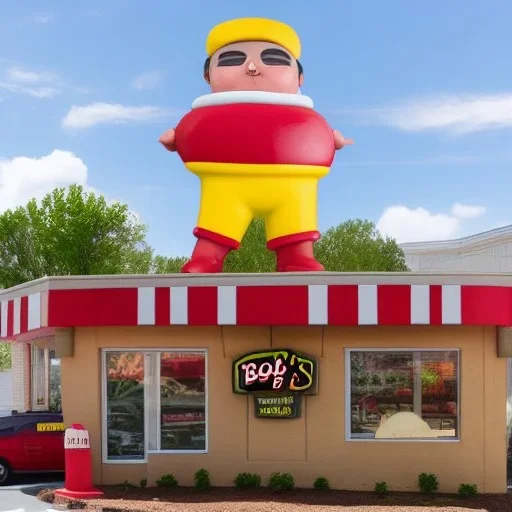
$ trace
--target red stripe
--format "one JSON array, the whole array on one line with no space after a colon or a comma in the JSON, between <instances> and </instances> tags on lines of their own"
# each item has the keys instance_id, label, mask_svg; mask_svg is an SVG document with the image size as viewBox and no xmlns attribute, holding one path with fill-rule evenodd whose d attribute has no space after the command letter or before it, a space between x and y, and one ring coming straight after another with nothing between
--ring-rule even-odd
<instances>
[{"instance_id":1,"label":"red stripe","mask_svg":"<svg viewBox=\"0 0 512 512\"><path fill-rule=\"evenodd\" d=\"M507 326L512 325L512 288L508 287L476 286L462 285L461 290L462 324L492 325Z\"/></svg>"},{"instance_id":2,"label":"red stripe","mask_svg":"<svg viewBox=\"0 0 512 512\"><path fill-rule=\"evenodd\" d=\"M328 324L337 325L358 325L358 285L332 285L328 287Z\"/></svg>"},{"instance_id":3,"label":"red stripe","mask_svg":"<svg viewBox=\"0 0 512 512\"><path fill-rule=\"evenodd\" d=\"M197 326L206 325L218 325L217 308L217 286L210 286L208 287L188 287L188 324Z\"/></svg>"},{"instance_id":4,"label":"red stripe","mask_svg":"<svg viewBox=\"0 0 512 512\"><path fill-rule=\"evenodd\" d=\"M237 325L308 325L308 286L239 286L237 290Z\"/></svg>"},{"instance_id":5,"label":"red stripe","mask_svg":"<svg viewBox=\"0 0 512 512\"><path fill-rule=\"evenodd\" d=\"M7 336L9 337L13 335L14 323L14 300L9 300L8 302L7 319Z\"/></svg>"},{"instance_id":6,"label":"red stripe","mask_svg":"<svg viewBox=\"0 0 512 512\"><path fill-rule=\"evenodd\" d=\"M138 297L136 288L116 288L112 289L90 289L50 290L48 296L48 327L85 326L132 326L137 325L137 309Z\"/></svg>"},{"instance_id":7,"label":"red stripe","mask_svg":"<svg viewBox=\"0 0 512 512\"><path fill-rule=\"evenodd\" d=\"M22 296L21 298L20 313L20 333L26 333L28 330L28 296Z\"/></svg>"},{"instance_id":8,"label":"red stripe","mask_svg":"<svg viewBox=\"0 0 512 512\"><path fill-rule=\"evenodd\" d=\"M442 285L430 285L430 325L442 325Z\"/></svg>"},{"instance_id":9,"label":"red stripe","mask_svg":"<svg viewBox=\"0 0 512 512\"><path fill-rule=\"evenodd\" d=\"M161 326L170 325L170 288L166 287L157 287L155 290L155 321L156 325Z\"/></svg>"},{"instance_id":10,"label":"red stripe","mask_svg":"<svg viewBox=\"0 0 512 512\"><path fill-rule=\"evenodd\" d=\"M377 285L377 303L378 325L410 325L411 321L411 285Z\"/></svg>"}]
</instances>

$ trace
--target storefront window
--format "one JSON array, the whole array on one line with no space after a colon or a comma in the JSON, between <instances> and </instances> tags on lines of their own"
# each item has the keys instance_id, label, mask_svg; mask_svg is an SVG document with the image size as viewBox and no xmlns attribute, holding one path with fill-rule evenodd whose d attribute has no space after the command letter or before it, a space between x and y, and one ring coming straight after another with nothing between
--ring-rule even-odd
<instances>
[{"instance_id":1,"label":"storefront window","mask_svg":"<svg viewBox=\"0 0 512 512\"><path fill-rule=\"evenodd\" d=\"M157 351L134 352L130 351L116 352L106 351L105 356L105 370L104 385L106 417L104 448L107 461L124 460L145 460L147 451L205 452L207 448L206 435L206 355L204 351L182 351L165 352Z\"/></svg>"},{"instance_id":2,"label":"storefront window","mask_svg":"<svg viewBox=\"0 0 512 512\"><path fill-rule=\"evenodd\" d=\"M458 392L458 351L424 350L415 351L409 350L399 351L349 350L347 354L348 384L350 411L348 415L350 422L348 430L350 439L428 439L451 440L458 438Z\"/></svg>"},{"instance_id":3,"label":"storefront window","mask_svg":"<svg viewBox=\"0 0 512 512\"><path fill-rule=\"evenodd\" d=\"M49 410L52 411L58 412L62 411L61 390L61 370L60 359L55 357L55 351L51 350L49 353L50 364L49 385Z\"/></svg>"},{"instance_id":4,"label":"storefront window","mask_svg":"<svg viewBox=\"0 0 512 512\"><path fill-rule=\"evenodd\" d=\"M106 392L107 454L108 460L125 459L143 459L145 455L144 434L144 355L140 352L108 352L106 356Z\"/></svg>"},{"instance_id":5,"label":"storefront window","mask_svg":"<svg viewBox=\"0 0 512 512\"><path fill-rule=\"evenodd\" d=\"M32 345L31 358L32 380L32 410L43 410L47 409L47 360L45 351L46 350L35 345Z\"/></svg>"},{"instance_id":6,"label":"storefront window","mask_svg":"<svg viewBox=\"0 0 512 512\"><path fill-rule=\"evenodd\" d=\"M166 352L161 354L160 398L161 418L161 450L205 450L206 445L205 390L205 358L204 353L185 352Z\"/></svg>"}]
</instances>

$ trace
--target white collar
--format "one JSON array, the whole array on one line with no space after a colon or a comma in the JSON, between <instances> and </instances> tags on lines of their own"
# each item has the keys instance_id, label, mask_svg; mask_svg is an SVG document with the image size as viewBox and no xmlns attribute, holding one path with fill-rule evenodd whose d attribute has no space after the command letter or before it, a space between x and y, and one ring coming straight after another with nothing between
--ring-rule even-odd
<instances>
[{"instance_id":1,"label":"white collar","mask_svg":"<svg viewBox=\"0 0 512 512\"><path fill-rule=\"evenodd\" d=\"M200 96L193 101L192 105L192 109L209 106L213 106L230 104L243 103L265 104L284 105L295 106L313 109L314 103L310 97L300 94L279 93L275 92L255 91L228 91L226 92L212 93Z\"/></svg>"}]
</instances>

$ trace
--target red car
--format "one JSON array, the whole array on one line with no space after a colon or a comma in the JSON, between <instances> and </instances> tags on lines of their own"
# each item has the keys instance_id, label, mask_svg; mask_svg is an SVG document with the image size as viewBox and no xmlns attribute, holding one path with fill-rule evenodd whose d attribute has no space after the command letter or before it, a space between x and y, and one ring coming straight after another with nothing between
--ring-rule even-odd
<instances>
[{"instance_id":1,"label":"red car","mask_svg":"<svg viewBox=\"0 0 512 512\"><path fill-rule=\"evenodd\" d=\"M64 427L62 414L46 412L31 412L10 415L5 417L0 417L0 485L5 485L13 474L28 473L64 472Z\"/></svg>"}]
</instances>

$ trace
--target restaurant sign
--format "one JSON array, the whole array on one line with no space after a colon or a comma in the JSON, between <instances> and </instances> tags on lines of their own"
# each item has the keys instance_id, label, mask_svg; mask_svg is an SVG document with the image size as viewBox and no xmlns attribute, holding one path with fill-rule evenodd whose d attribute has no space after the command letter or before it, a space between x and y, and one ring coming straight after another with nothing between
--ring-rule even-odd
<instances>
[{"instance_id":1,"label":"restaurant sign","mask_svg":"<svg viewBox=\"0 0 512 512\"><path fill-rule=\"evenodd\" d=\"M236 358L233 363L233 391L238 394L253 393L293 393L316 394L317 380L317 369L315 360L302 354L299 354L287 349L278 349L251 353Z\"/></svg>"},{"instance_id":2,"label":"restaurant sign","mask_svg":"<svg viewBox=\"0 0 512 512\"><path fill-rule=\"evenodd\" d=\"M254 395L255 415L256 417L285 419L290 418L298 418L300 415L300 409L302 397L298 394L289 394L285 395Z\"/></svg>"}]
</instances>

